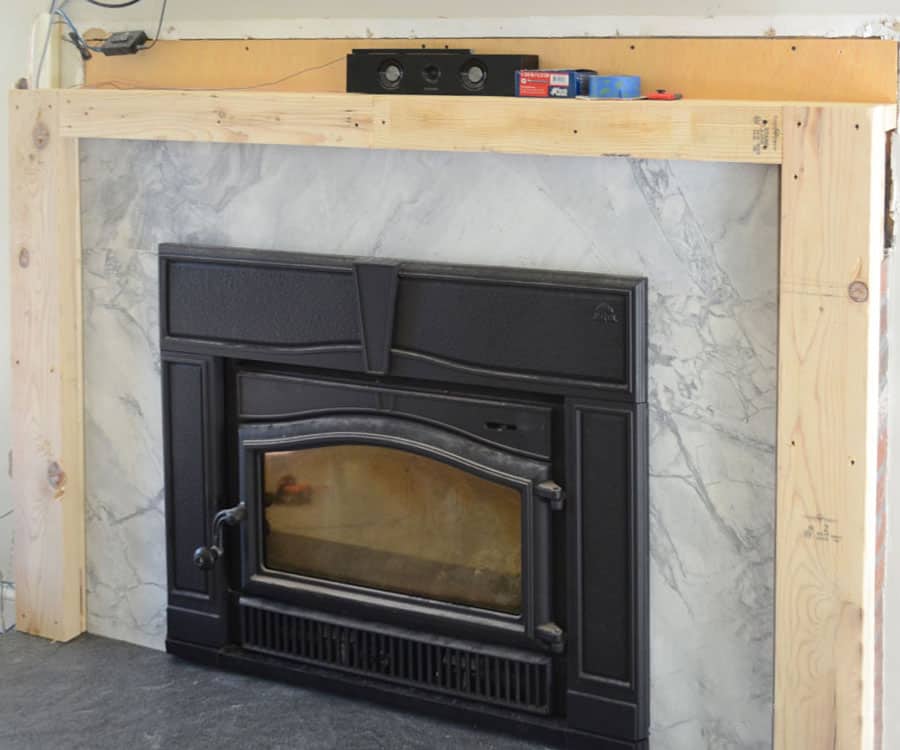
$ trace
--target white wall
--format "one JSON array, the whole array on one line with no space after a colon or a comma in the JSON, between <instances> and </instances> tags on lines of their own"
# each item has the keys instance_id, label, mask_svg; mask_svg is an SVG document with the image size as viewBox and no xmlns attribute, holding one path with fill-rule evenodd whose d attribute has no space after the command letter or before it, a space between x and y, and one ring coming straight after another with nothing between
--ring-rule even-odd
<instances>
[{"instance_id":1,"label":"white wall","mask_svg":"<svg viewBox=\"0 0 900 750\"><path fill-rule=\"evenodd\" d=\"M551 4L546 0L394 0L374 4L369 0L256 0L252 4L252 15L257 18L332 17L342 18L359 17L505 17L541 15L597 16L608 15L652 15L685 16L800 14L822 15L847 13L856 14L867 13L876 14L897 11L897 5L887 0L680 0L674 3L662 0L561 0ZM173 16L198 19L223 18L245 20L249 14L247 0L170 0ZM128 13L133 17L147 17L161 0L145 0L132 8L117 12Z\"/></svg>"},{"instance_id":2,"label":"white wall","mask_svg":"<svg viewBox=\"0 0 900 750\"><path fill-rule=\"evenodd\" d=\"M675 3L664 0L567 0L552 2L545 0L396 0L374 4L369 0L254 0L250 17L246 0L170 0L163 35L170 37L348 37L467 36L690 35L760 36L764 35L869 36L900 31L900 5L894 0L684 0ZM138 26L154 32L162 0L146 0L130 8L107 12L78 0L72 0L71 11L77 22L114 30Z\"/></svg>"}]
</instances>

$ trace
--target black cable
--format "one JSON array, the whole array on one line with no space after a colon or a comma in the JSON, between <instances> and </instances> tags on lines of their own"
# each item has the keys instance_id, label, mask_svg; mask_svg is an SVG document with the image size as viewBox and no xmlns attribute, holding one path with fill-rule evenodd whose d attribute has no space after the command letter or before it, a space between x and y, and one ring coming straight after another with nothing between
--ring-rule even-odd
<instances>
[{"instance_id":1,"label":"black cable","mask_svg":"<svg viewBox=\"0 0 900 750\"><path fill-rule=\"evenodd\" d=\"M147 44L139 48L139 51L149 50L154 47L159 40L166 15L168 0L163 0L156 32L152 40ZM105 3L100 0L88 0L86 1L100 7L109 8L124 8L142 1L140 0L129 0L125 3L120 5L116 5ZM90 40L93 41L101 42L104 40Z\"/></svg>"},{"instance_id":2,"label":"black cable","mask_svg":"<svg viewBox=\"0 0 900 750\"><path fill-rule=\"evenodd\" d=\"M126 2L120 3L111 3L100 0L87 0L89 3L99 7L110 9L125 8L141 2L141 0L126 0Z\"/></svg>"},{"instance_id":3,"label":"black cable","mask_svg":"<svg viewBox=\"0 0 900 750\"><path fill-rule=\"evenodd\" d=\"M151 42L143 47L142 50L148 50L155 46L159 39L164 21L165 18L168 0L163 0L160 16L155 36Z\"/></svg>"},{"instance_id":4,"label":"black cable","mask_svg":"<svg viewBox=\"0 0 900 750\"><path fill-rule=\"evenodd\" d=\"M330 67L346 60L346 55L342 55L327 62L296 71L274 80L238 87L211 88L207 87L198 87L194 88L145 86L133 82L117 80L112 80L91 84L90 88L100 89L110 87L120 90L184 91L215 92L247 91L276 85L309 73ZM73 88L83 88L85 84L81 84Z\"/></svg>"}]
</instances>

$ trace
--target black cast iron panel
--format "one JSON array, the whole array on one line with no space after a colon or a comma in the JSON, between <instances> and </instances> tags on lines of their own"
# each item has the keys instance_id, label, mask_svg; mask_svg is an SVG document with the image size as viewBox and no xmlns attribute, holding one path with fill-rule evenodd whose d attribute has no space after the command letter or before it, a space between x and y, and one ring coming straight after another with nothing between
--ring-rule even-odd
<instances>
[{"instance_id":1,"label":"black cast iron panel","mask_svg":"<svg viewBox=\"0 0 900 750\"><path fill-rule=\"evenodd\" d=\"M354 265L359 315L359 328L363 344L363 357L366 370L371 373L382 374L388 373L394 325L397 288L398 264L389 261L373 262L360 261Z\"/></svg>"},{"instance_id":2,"label":"black cast iron panel","mask_svg":"<svg viewBox=\"0 0 900 750\"><path fill-rule=\"evenodd\" d=\"M626 341L630 333L628 295L585 285L581 287L543 284L544 277L514 282L487 278L475 284L472 277L451 277L411 273L401 278L394 346L398 352L453 368L530 375L534 377L603 383L608 386L627 387L629 376Z\"/></svg>"},{"instance_id":3,"label":"black cast iron panel","mask_svg":"<svg viewBox=\"0 0 900 750\"><path fill-rule=\"evenodd\" d=\"M186 351L359 372L550 393L602 394L606 398L644 400L646 362L645 279L499 268L359 260L339 257L162 245L160 252L162 346Z\"/></svg>"},{"instance_id":4,"label":"black cast iron panel","mask_svg":"<svg viewBox=\"0 0 900 750\"><path fill-rule=\"evenodd\" d=\"M178 633L194 642L210 646L223 646L226 641L225 593L227 589L226 576L221 568L206 575L191 563L195 547L208 544L211 521L220 503L225 476L223 459L224 383L222 361L215 358L164 351L162 359L167 569L168 573L168 632Z\"/></svg>"},{"instance_id":5,"label":"black cast iron panel","mask_svg":"<svg viewBox=\"0 0 900 750\"><path fill-rule=\"evenodd\" d=\"M533 653L432 636L417 632L275 605L257 599L241 598L241 645L247 649L329 667L404 685L416 686L453 696L540 714L549 714L552 698L552 667L550 658Z\"/></svg>"},{"instance_id":6,"label":"black cast iron panel","mask_svg":"<svg viewBox=\"0 0 900 750\"><path fill-rule=\"evenodd\" d=\"M190 261L167 267L169 271L164 280L168 292L166 314L167 330L170 336L207 340L225 344L251 342L261 347L304 349L319 346L359 346L360 336L356 315L356 293L350 270L315 267L253 266L218 263L198 263Z\"/></svg>"},{"instance_id":7,"label":"black cast iron panel","mask_svg":"<svg viewBox=\"0 0 900 750\"><path fill-rule=\"evenodd\" d=\"M616 735L637 739L644 736L649 719L648 598L649 521L647 495L646 404L628 405L581 401L567 404L567 429L572 450L569 455L570 467L567 473L570 501L568 524L568 599L570 640L567 704L571 725L594 731L615 731Z\"/></svg>"},{"instance_id":8,"label":"black cast iron panel","mask_svg":"<svg viewBox=\"0 0 900 750\"><path fill-rule=\"evenodd\" d=\"M463 434L492 445L503 447L533 457L546 459L550 457L553 413L551 406L504 399L477 398L403 388L330 380L319 377L300 377L295 374L242 370L237 377L240 418L245 421L270 422L333 413L356 413L371 412L406 417L452 428Z\"/></svg>"}]
</instances>

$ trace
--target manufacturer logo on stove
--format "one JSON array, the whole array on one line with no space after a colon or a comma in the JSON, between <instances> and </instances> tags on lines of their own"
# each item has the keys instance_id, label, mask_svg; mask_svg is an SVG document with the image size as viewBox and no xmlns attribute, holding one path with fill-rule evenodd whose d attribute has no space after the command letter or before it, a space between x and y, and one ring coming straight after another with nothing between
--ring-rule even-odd
<instances>
[{"instance_id":1,"label":"manufacturer logo on stove","mask_svg":"<svg viewBox=\"0 0 900 750\"><path fill-rule=\"evenodd\" d=\"M620 322L616 311L609 303L600 303L594 307L592 319L604 324L616 324Z\"/></svg>"}]
</instances>

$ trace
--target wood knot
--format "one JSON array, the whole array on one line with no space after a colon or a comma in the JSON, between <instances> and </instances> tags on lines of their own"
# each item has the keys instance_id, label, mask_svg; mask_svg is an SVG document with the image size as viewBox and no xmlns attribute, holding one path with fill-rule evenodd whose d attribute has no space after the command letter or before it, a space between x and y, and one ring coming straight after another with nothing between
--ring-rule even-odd
<instances>
[{"instance_id":1,"label":"wood knot","mask_svg":"<svg viewBox=\"0 0 900 750\"><path fill-rule=\"evenodd\" d=\"M26 248L21 248L18 257L18 263L21 268L28 268L30 264L30 251Z\"/></svg>"},{"instance_id":2,"label":"wood knot","mask_svg":"<svg viewBox=\"0 0 900 750\"><path fill-rule=\"evenodd\" d=\"M50 486L54 491L56 500L60 498L64 492L67 478L65 472L57 461L53 461L48 465L47 474L47 479Z\"/></svg>"},{"instance_id":3,"label":"wood knot","mask_svg":"<svg viewBox=\"0 0 900 750\"><path fill-rule=\"evenodd\" d=\"M40 150L44 149L48 145L50 138L50 131L46 124L42 121L38 121L35 126L32 133L33 141L35 147Z\"/></svg>"},{"instance_id":4,"label":"wood knot","mask_svg":"<svg viewBox=\"0 0 900 750\"><path fill-rule=\"evenodd\" d=\"M850 299L857 303L861 303L867 301L869 294L868 286L863 281L853 281L848 288L848 292Z\"/></svg>"}]
</instances>

